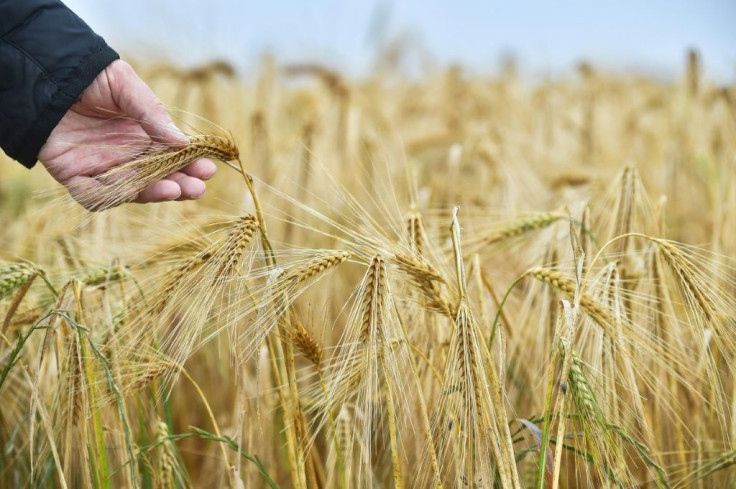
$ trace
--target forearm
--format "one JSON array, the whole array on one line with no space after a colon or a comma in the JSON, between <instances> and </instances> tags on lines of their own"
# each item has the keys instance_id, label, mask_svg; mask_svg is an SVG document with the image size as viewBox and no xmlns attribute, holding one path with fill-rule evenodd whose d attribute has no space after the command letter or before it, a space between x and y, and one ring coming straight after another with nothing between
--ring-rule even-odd
<instances>
[{"instance_id":1,"label":"forearm","mask_svg":"<svg viewBox=\"0 0 736 489\"><path fill-rule=\"evenodd\" d=\"M30 168L35 164L39 151L54 128L83 91L108 64L118 58L117 54L78 17L58 0L0 0L0 146L10 156Z\"/></svg>"}]
</instances>

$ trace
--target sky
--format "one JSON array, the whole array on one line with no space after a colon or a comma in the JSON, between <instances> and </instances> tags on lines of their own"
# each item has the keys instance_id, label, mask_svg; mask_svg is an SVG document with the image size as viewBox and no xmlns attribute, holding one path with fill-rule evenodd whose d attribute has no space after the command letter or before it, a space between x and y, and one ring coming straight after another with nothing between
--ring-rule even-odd
<instances>
[{"instance_id":1,"label":"sky","mask_svg":"<svg viewBox=\"0 0 736 489\"><path fill-rule=\"evenodd\" d=\"M736 83L736 0L623 0L602 2L575 0L464 1L412 0L260 0L124 0L69 0L65 3L126 57L163 59L192 67L212 59L225 59L245 73L253 70L262 54L268 51L284 62L319 62L357 76L369 72L380 47L401 38L416 53L428 53L437 65L457 63L475 72L491 72L499 67L501 59L513 54L522 73L534 76L569 72L583 59L606 71L632 71L669 79L681 75L687 50L693 46L701 53L706 76L720 83Z\"/></svg>"}]
</instances>

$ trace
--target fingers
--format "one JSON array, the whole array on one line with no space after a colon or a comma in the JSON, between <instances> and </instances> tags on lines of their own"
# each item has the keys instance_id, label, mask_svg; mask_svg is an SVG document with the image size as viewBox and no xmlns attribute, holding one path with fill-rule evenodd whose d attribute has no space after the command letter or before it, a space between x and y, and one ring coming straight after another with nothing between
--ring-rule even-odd
<instances>
[{"instance_id":1,"label":"fingers","mask_svg":"<svg viewBox=\"0 0 736 489\"><path fill-rule=\"evenodd\" d=\"M132 202L144 204L180 200L193 200L202 196L206 190L204 182L198 178L193 177L177 172L160 181L153 183L140 192ZM116 188L105 185L93 178L78 176L71 179L65 184L71 196L81 205L91 212L100 211L115 207L127 201L113 196Z\"/></svg>"},{"instance_id":2,"label":"fingers","mask_svg":"<svg viewBox=\"0 0 736 489\"><path fill-rule=\"evenodd\" d=\"M154 141L181 145L187 145L187 138L174 124L163 105L147 84L140 79L131 66L118 59L107 68L111 92L117 106L125 113L139 122L145 131Z\"/></svg>"},{"instance_id":3,"label":"fingers","mask_svg":"<svg viewBox=\"0 0 736 489\"><path fill-rule=\"evenodd\" d=\"M140 192L138 197L133 201L137 203L149 203L171 201L179 199L182 193L180 186L175 182L164 179L150 185Z\"/></svg>"},{"instance_id":4,"label":"fingers","mask_svg":"<svg viewBox=\"0 0 736 489\"><path fill-rule=\"evenodd\" d=\"M194 177L203 180L208 180L214 176L217 168L215 164L210 160L202 158L191 163L179 171L191 177Z\"/></svg>"},{"instance_id":5,"label":"fingers","mask_svg":"<svg viewBox=\"0 0 736 489\"><path fill-rule=\"evenodd\" d=\"M149 203L170 201L177 200L195 200L202 196L205 192L206 188L205 184L201 179L187 175L181 172L177 172L161 180L150 185L140 192L134 202L139 203Z\"/></svg>"},{"instance_id":6,"label":"fingers","mask_svg":"<svg viewBox=\"0 0 736 489\"><path fill-rule=\"evenodd\" d=\"M192 200L197 199L205 193L206 188L205 184L201 179L190 176L180 172L177 172L165 178L164 181L170 181L176 183L180 189L180 195L176 200Z\"/></svg>"},{"instance_id":7,"label":"fingers","mask_svg":"<svg viewBox=\"0 0 736 489\"><path fill-rule=\"evenodd\" d=\"M83 176L76 176L68 179L64 184L72 198L86 209L93 212L102 211L115 207L131 200L118 192L119 188L114 185L107 185L94 178ZM182 191L179 185L175 181L163 180L150 185L138 194L137 198L131 201L139 203L160 202L176 200L181 197Z\"/></svg>"},{"instance_id":8,"label":"fingers","mask_svg":"<svg viewBox=\"0 0 736 489\"><path fill-rule=\"evenodd\" d=\"M206 185L202 179L181 172L177 172L161 180L150 185L140 192L136 198L132 200L121 195L116 195L116 185L107 185L94 178L83 176L75 176L64 183L72 198L89 211L100 211L115 207L125 202L146 203L152 203L179 200L196 200L205 193ZM203 171L195 166L194 173L209 174L206 167ZM211 163L206 160L205 163Z\"/></svg>"}]
</instances>

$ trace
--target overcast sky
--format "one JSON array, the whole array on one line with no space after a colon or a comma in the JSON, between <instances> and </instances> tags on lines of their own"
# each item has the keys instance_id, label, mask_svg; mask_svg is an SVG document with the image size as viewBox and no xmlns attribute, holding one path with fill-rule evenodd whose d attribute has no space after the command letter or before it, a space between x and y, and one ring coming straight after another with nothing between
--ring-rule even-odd
<instances>
[{"instance_id":1,"label":"overcast sky","mask_svg":"<svg viewBox=\"0 0 736 489\"><path fill-rule=\"evenodd\" d=\"M253 68L261 53L269 50L285 61L318 61L357 74L369 70L379 43L403 36L424 47L440 63L458 62L471 69L483 72L494 70L503 54L514 53L525 74L564 73L584 58L605 69L631 70L668 77L680 75L688 47L697 47L703 56L706 74L722 82L736 83L736 0L685 0L553 1L531 0L514 1L364 0L359 1L317 0L211 0L70 0L66 3L121 52L140 58L159 57L192 66L213 58L225 59L247 71Z\"/></svg>"}]
</instances>

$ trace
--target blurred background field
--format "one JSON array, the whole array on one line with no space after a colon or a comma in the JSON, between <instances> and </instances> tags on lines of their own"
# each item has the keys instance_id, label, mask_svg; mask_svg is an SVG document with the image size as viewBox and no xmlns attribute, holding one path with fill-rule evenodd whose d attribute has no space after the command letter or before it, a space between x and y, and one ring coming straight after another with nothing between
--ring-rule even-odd
<instances>
[{"instance_id":1,"label":"blurred background field","mask_svg":"<svg viewBox=\"0 0 736 489\"><path fill-rule=\"evenodd\" d=\"M413 57L413 69L438 68L454 62L473 72L487 74L499 71L505 57L514 55L524 76L565 75L579 62L589 60L605 71L636 72L673 81L680 73L682 54L689 48L700 49L709 78L722 82L733 82L735 36L732 27L736 6L725 0L709 0L695 3L681 0L640 2L628 0L613 3L570 1L552 3L534 0L514 2L436 2L373 0L342 2L335 0L262 2L223 0L207 4L191 0L103 4L89 0L71 0L69 5L127 56L154 57L190 67L217 57L252 76L263 52L271 52L283 63L310 61L330 66L352 76L370 74L385 49L403 42L405 54Z\"/></svg>"},{"instance_id":2,"label":"blurred background field","mask_svg":"<svg viewBox=\"0 0 736 489\"><path fill-rule=\"evenodd\" d=\"M134 64L186 132L232 137L260 201L273 255L255 227L255 201L238 172L222 164L202 200L153 206L125 206L92 216L70 204L40 166L29 172L6 158L0 162L0 318L3 322L0 486L69 487L495 487L734 487L736 422L736 107L735 7L729 2L624 2L600 8L582 2L495 4L288 2L215 2L101 3L68 2Z\"/></svg>"}]
</instances>

